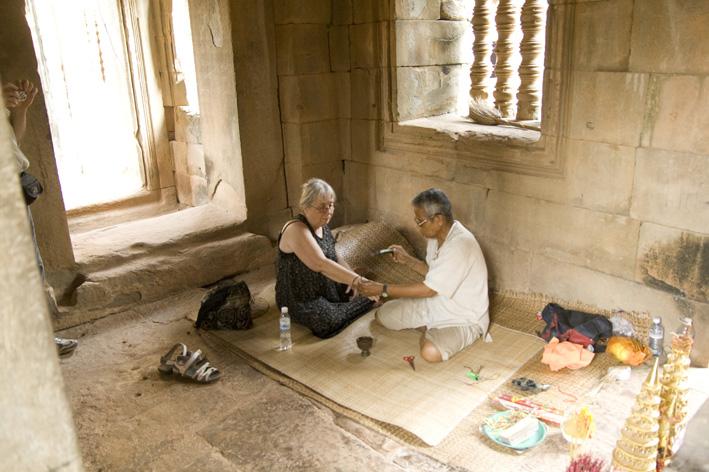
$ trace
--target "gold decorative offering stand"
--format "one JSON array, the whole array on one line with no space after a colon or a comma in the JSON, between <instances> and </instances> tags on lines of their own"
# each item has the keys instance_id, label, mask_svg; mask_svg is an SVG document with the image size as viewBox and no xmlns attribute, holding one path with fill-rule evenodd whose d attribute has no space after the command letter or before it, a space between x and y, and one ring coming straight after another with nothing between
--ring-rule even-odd
<instances>
[{"instance_id":1,"label":"gold decorative offering stand","mask_svg":"<svg viewBox=\"0 0 709 472\"><path fill-rule=\"evenodd\" d=\"M655 471L658 453L659 435L659 423L661 396L662 386L659 381L659 358L655 357L652 369L642 386L641 390L637 397L633 408L621 431L621 435L613 452L611 470L615 472L648 472Z\"/></svg>"},{"instance_id":2,"label":"gold decorative offering stand","mask_svg":"<svg viewBox=\"0 0 709 472\"><path fill-rule=\"evenodd\" d=\"M687 423L687 369L690 364L690 354L693 343L691 332L691 319L683 319L686 330L677 334L673 334L670 352L667 361L663 367L659 430L659 443L657 463L657 472L662 471L670 462L673 455L678 449L681 443Z\"/></svg>"}]
</instances>

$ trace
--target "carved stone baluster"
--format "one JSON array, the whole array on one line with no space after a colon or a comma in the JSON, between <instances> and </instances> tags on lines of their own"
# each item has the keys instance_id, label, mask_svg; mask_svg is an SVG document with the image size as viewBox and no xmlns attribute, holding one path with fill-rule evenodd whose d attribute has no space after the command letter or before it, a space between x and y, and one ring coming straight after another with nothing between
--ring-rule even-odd
<instances>
[{"instance_id":1,"label":"carved stone baluster","mask_svg":"<svg viewBox=\"0 0 709 472\"><path fill-rule=\"evenodd\" d=\"M496 57L495 72L497 79L496 87L494 92L495 104L504 117L512 117L514 110L512 81L514 70L512 62L514 52L514 33L519 29L519 9L518 0L500 0L495 19L497 27L498 39L495 50Z\"/></svg>"},{"instance_id":2,"label":"carved stone baluster","mask_svg":"<svg viewBox=\"0 0 709 472\"><path fill-rule=\"evenodd\" d=\"M474 62L471 69L471 87L470 94L472 98L480 98L486 100L490 99L489 80L492 70L492 65L490 58L492 47L492 41L491 28L493 27L492 20L492 15L491 0L475 0L475 4L472 23L473 24L474 40L473 50L474 52Z\"/></svg>"},{"instance_id":3,"label":"carved stone baluster","mask_svg":"<svg viewBox=\"0 0 709 472\"><path fill-rule=\"evenodd\" d=\"M519 69L520 85L517 97L518 102L517 109L517 120L540 120L541 109L542 79L544 60L546 11L547 7L547 0L526 0L521 12L521 21L523 36L520 47L522 61Z\"/></svg>"}]
</instances>

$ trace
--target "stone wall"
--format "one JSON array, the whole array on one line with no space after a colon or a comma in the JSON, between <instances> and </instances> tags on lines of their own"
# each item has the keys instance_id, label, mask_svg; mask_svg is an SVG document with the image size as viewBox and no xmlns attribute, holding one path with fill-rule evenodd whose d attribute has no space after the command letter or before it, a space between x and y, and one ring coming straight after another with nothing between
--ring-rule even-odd
<instances>
[{"instance_id":1,"label":"stone wall","mask_svg":"<svg viewBox=\"0 0 709 472\"><path fill-rule=\"evenodd\" d=\"M348 0L274 0L277 70L283 142L285 154L285 171L288 201L289 206L296 212L300 195L300 185L310 177L319 177L329 182L343 202L343 162L350 157L350 124L352 105L350 99L350 41L352 14L352 2ZM333 220L336 224L342 221L343 213L338 209Z\"/></svg>"},{"instance_id":2,"label":"stone wall","mask_svg":"<svg viewBox=\"0 0 709 472\"><path fill-rule=\"evenodd\" d=\"M0 177L4 183L0 188L0 224L4 230L0 233L0 293L2 336L0 344L0 356L3 360L0 372L3 380L0 384L0 470L48 470L83 471L70 408L63 389L63 381L52 336L52 331L39 272L36 265L34 248L18 178L15 158L10 145L11 126L3 116L0 120Z\"/></svg>"},{"instance_id":3,"label":"stone wall","mask_svg":"<svg viewBox=\"0 0 709 472\"><path fill-rule=\"evenodd\" d=\"M382 129L390 129L389 117L401 112L403 104L392 105L402 79L400 63L390 64L393 84L386 83L387 65L380 57L409 58L416 55L416 46L402 48L401 37L428 40L438 6L463 2L394 0L394 9L382 12L379 2L354 1L354 17L371 19L370 30L392 31L396 41L358 53L352 67L352 103L371 103L367 113L352 113L352 154L346 165L345 195L352 204L347 211L347 221L384 220L393 223L424 247L412 220L409 200L418 192L433 185L447 191L453 202L456 217L476 234L485 252L493 288L542 293L605 307L647 311L664 317L666 325L676 326L679 313L693 315L699 328L698 345L709 344L709 204L709 142L706 110L709 106L709 43L701 40L709 23L709 4L702 0L618 0L550 2L550 18L563 7L573 12L573 40L567 43L568 51L548 51L547 55L571 53L570 98L562 104L570 110L560 151L566 164L561 177L544 177L482 168L460 157L439 154L424 146L417 152L384 151L381 142ZM418 36L410 30L419 22L424 31ZM373 78L367 82L354 80L361 76ZM705 364L709 350L701 349ZM449 34L440 28L441 39Z\"/></svg>"},{"instance_id":4,"label":"stone wall","mask_svg":"<svg viewBox=\"0 0 709 472\"><path fill-rule=\"evenodd\" d=\"M60 187L59 179L50 132L50 127L38 72L35 52L29 27L25 18L25 0L8 0L0 3L0 71L0 81L13 81L27 78L41 89L28 113L26 134L20 145L30 161L29 172L36 176L43 184L45 190L41 197L32 205L32 209L39 246L45 265L49 271L67 271L74 267L74 260Z\"/></svg>"}]
</instances>

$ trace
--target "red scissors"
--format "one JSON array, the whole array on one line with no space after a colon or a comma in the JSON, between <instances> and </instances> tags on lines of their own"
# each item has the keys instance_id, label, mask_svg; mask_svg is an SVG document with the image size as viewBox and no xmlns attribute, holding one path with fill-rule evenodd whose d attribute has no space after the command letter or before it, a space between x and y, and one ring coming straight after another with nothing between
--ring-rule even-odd
<instances>
[{"instance_id":1,"label":"red scissors","mask_svg":"<svg viewBox=\"0 0 709 472\"><path fill-rule=\"evenodd\" d=\"M404 356L403 359L405 361L409 364L414 371L416 370L415 367L414 362L415 356Z\"/></svg>"}]
</instances>

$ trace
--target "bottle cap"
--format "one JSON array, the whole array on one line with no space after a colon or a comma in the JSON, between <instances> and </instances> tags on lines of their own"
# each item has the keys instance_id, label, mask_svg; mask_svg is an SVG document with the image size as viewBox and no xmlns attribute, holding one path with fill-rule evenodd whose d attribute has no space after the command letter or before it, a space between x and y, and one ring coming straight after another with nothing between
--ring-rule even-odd
<instances>
[{"instance_id":1,"label":"bottle cap","mask_svg":"<svg viewBox=\"0 0 709 472\"><path fill-rule=\"evenodd\" d=\"M288 313L288 308L289 307L285 306L281 308L281 313Z\"/></svg>"},{"instance_id":2,"label":"bottle cap","mask_svg":"<svg viewBox=\"0 0 709 472\"><path fill-rule=\"evenodd\" d=\"M653 317L653 323L655 323L660 324L662 321L661 317L657 316L655 317Z\"/></svg>"}]
</instances>

